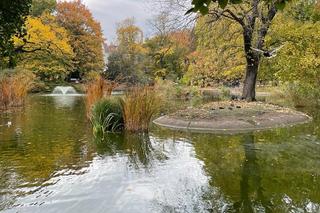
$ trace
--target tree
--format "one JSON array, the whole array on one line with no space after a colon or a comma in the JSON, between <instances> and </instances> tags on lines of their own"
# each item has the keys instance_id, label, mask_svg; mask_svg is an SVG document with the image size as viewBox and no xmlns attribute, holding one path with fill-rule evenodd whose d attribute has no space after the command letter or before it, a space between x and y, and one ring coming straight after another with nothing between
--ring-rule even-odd
<instances>
[{"instance_id":1,"label":"tree","mask_svg":"<svg viewBox=\"0 0 320 213\"><path fill-rule=\"evenodd\" d=\"M103 50L103 44L104 40L100 23L95 20L94 19L89 9L79 0L68 2L59 2L57 5L57 20L60 25L68 30L70 34L71 38L70 43L72 47L75 54L74 62L75 66L75 73L78 73L80 78L86 73L92 71L101 72L105 68Z\"/></svg>"},{"instance_id":2,"label":"tree","mask_svg":"<svg viewBox=\"0 0 320 213\"><path fill-rule=\"evenodd\" d=\"M188 13L201 11L200 12L204 15L209 13L209 8L212 3L217 3L222 9L226 8L227 5L237 4L244 3L247 1L245 0L193 0L192 2L193 8L192 8L186 12ZM273 3L279 9L284 8L286 3L292 0L262 0L266 3Z\"/></svg>"},{"instance_id":3,"label":"tree","mask_svg":"<svg viewBox=\"0 0 320 213\"><path fill-rule=\"evenodd\" d=\"M275 20L266 39L266 44L268 45L279 42L285 44L285 48L278 53L277 57L266 60L263 59L260 67L259 76L265 78L285 82L286 88L288 91L287 95L291 97L296 105L315 104L319 104L320 90L318 86L320 83L320 48L319 50L320 42L320 21L314 22L314 20L309 18L312 14L309 16L297 16L299 17L305 17L302 19L297 19L296 14L291 12L297 10L296 5L284 12L287 14L280 14ZM301 12L302 8L299 9Z\"/></svg>"},{"instance_id":4,"label":"tree","mask_svg":"<svg viewBox=\"0 0 320 213\"><path fill-rule=\"evenodd\" d=\"M166 35L157 35L145 41L145 45L147 49L147 54L150 59L150 65L149 70L151 70L153 77L160 77L164 79L176 80L182 78L186 71L189 63L187 57L190 52L191 40L191 36L189 31L186 30L182 31L171 32Z\"/></svg>"},{"instance_id":5,"label":"tree","mask_svg":"<svg viewBox=\"0 0 320 213\"><path fill-rule=\"evenodd\" d=\"M57 0L32 0L32 4L30 12L31 15L37 17L41 16L45 11L51 13L55 10L57 2L55 1Z\"/></svg>"},{"instance_id":6,"label":"tree","mask_svg":"<svg viewBox=\"0 0 320 213\"><path fill-rule=\"evenodd\" d=\"M301 21L311 21L315 22L320 20L320 1L314 0L310 0L306 1L304 0L300 0L291 5L288 11L288 15L293 17L295 19Z\"/></svg>"},{"instance_id":7,"label":"tree","mask_svg":"<svg viewBox=\"0 0 320 213\"><path fill-rule=\"evenodd\" d=\"M111 53L108 59L109 60L107 74L109 79L115 80L116 79L135 84L145 80L145 76L143 76L145 72L145 61L146 57L145 55L146 51L143 45L143 33L141 29L134 24L134 19L125 19L125 20L118 24L117 33L117 49Z\"/></svg>"},{"instance_id":8,"label":"tree","mask_svg":"<svg viewBox=\"0 0 320 213\"><path fill-rule=\"evenodd\" d=\"M25 33L24 25L27 14L28 15L31 4L31 0L14 0L16 1L8 0L1 0L0 3L0 67L5 68L3 67L8 67L12 68L15 65L13 61L15 52L14 51L14 47L13 36L24 37Z\"/></svg>"},{"instance_id":9,"label":"tree","mask_svg":"<svg viewBox=\"0 0 320 213\"><path fill-rule=\"evenodd\" d=\"M18 67L22 67L33 72L35 74L42 80L64 80L71 71L73 67L72 60L73 56L74 56L72 48L69 43L70 40L68 32L57 24L55 17L45 12L41 17L27 17L26 26L28 36L22 39L17 37L15 39L15 51L19 53L18 62Z\"/></svg>"},{"instance_id":10,"label":"tree","mask_svg":"<svg viewBox=\"0 0 320 213\"><path fill-rule=\"evenodd\" d=\"M259 50L263 50L267 53L270 52L265 50L265 38L268 32L270 26L279 9L283 9L285 5L289 0L267 0L263 1L255 0L218 0L195 0L191 3L195 6L187 12L195 12L199 11L203 14L208 14L212 19L212 21L216 21L220 19L228 19L240 25L242 29L243 44L246 61L246 71L243 89L242 98L248 101L255 101L255 90L258 71L262 55Z\"/></svg>"},{"instance_id":11,"label":"tree","mask_svg":"<svg viewBox=\"0 0 320 213\"><path fill-rule=\"evenodd\" d=\"M169 79L173 80L180 79L186 71L188 66L188 60L187 56L190 52L192 48L192 36L190 30L179 30L174 28L171 24L169 20L168 14L166 12L162 12L156 16L150 23L154 29L155 35L146 41L145 43L151 63L149 68L155 77L160 77L164 79Z\"/></svg>"},{"instance_id":12,"label":"tree","mask_svg":"<svg viewBox=\"0 0 320 213\"><path fill-rule=\"evenodd\" d=\"M190 63L187 74L184 77L184 81L193 85L204 86L204 87L213 85L220 82L227 83L237 83L243 76L243 70L245 67L245 59L242 47L243 40L241 36L241 28L235 23L229 20L222 20L218 22L208 23L210 21L210 17L205 16L198 18L194 31L196 44L196 50L189 55Z\"/></svg>"}]
</instances>

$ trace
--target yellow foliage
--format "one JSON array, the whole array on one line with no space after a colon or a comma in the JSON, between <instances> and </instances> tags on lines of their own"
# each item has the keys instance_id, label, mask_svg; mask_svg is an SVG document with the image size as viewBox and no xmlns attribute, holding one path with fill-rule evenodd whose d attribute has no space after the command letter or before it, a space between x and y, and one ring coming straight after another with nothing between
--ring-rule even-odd
<instances>
[{"instance_id":1,"label":"yellow foliage","mask_svg":"<svg viewBox=\"0 0 320 213\"><path fill-rule=\"evenodd\" d=\"M240 79L243 77L246 62L243 50L243 45L242 32L239 26L231 21L224 19L210 25L206 17L203 17L198 20L195 31L197 46L196 51L189 55L190 63L187 74L185 76L185 80L194 85L204 86L209 86L220 81Z\"/></svg>"},{"instance_id":2,"label":"yellow foliage","mask_svg":"<svg viewBox=\"0 0 320 213\"><path fill-rule=\"evenodd\" d=\"M275 20L266 42L270 49L271 49L275 46L285 45L284 46L273 59L264 60L261 69L261 75L266 75L270 72L273 76L282 81L299 81L306 84L319 85L320 81L320 26L318 22L300 22L290 18L279 15Z\"/></svg>"},{"instance_id":3,"label":"yellow foliage","mask_svg":"<svg viewBox=\"0 0 320 213\"><path fill-rule=\"evenodd\" d=\"M43 80L64 79L72 69L72 63L71 61L74 55L72 48L69 43L69 36L66 30L58 25L55 21L55 17L46 13L39 18L33 17L28 17L26 23L27 33L27 37L23 39L15 38L15 46L20 47L23 49L18 65L18 66L32 71Z\"/></svg>"}]
</instances>

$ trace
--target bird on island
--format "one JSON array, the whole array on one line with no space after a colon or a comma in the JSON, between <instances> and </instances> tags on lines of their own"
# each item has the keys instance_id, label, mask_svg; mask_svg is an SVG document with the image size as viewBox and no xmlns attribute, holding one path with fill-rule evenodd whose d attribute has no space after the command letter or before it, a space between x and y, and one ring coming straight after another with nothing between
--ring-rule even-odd
<instances>
[{"instance_id":1,"label":"bird on island","mask_svg":"<svg viewBox=\"0 0 320 213\"><path fill-rule=\"evenodd\" d=\"M272 58L277 56L277 52L283 48L284 46L285 45L281 45L281 46L272 50L263 50L255 48L250 48L253 50L260 53L265 57L268 58Z\"/></svg>"}]
</instances>

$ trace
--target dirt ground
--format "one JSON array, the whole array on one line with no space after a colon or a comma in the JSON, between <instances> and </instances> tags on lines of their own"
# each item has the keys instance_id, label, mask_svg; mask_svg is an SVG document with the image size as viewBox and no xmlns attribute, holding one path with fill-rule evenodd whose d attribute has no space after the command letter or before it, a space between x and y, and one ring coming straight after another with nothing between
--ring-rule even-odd
<instances>
[{"instance_id":1,"label":"dirt ground","mask_svg":"<svg viewBox=\"0 0 320 213\"><path fill-rule=\"evenodd\" d=\"M206 132L229 133L233 133L244 132L274 128L286 126L303 123L310 121L311 117L303 113L291 109L269 104L267 104L260 102L254 102L250 103L243 101L225 101L221 102L215 102L209 103L198 108L190 108L178 111L172 114L160 117L154 121L155 124L174 129Z\"/></svg>"}]
</instances>

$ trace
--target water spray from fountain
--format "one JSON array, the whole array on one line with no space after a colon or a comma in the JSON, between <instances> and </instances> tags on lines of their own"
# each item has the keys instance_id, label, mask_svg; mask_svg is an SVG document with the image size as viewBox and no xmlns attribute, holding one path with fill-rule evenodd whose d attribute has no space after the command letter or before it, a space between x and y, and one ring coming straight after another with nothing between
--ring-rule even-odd
<instances>
[{"instance_id":1,"label":"water spray from fountain","mask_svg":"<svg viewBox=\"0 0 320 213\"><path fill-rule=\"evenodd\" d=\"M76 90L73 87L69 86L58 86L56 87L55 87L52 93L53 94L55 94L59 95L59 94L63 95L67 95L78 94Z\"/></svg>"}]
</instances>

